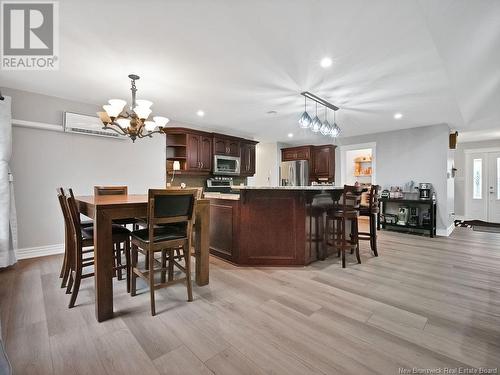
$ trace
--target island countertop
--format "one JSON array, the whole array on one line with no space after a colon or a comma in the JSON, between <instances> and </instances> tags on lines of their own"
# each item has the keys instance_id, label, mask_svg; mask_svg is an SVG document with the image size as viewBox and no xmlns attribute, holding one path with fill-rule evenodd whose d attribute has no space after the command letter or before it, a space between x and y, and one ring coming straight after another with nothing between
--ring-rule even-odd
<instances>
[{"instance_id":1,"label":"island countertop","mask_svg":"<svg viewBox=\"0 0 500 375\"><path fill-rule=\"evenodd\" d=\"M315 191L330 190L342 190L343 186L322 185L306 186L239 186L235 185L230 187L235 190L239 189L240 190L311 190Z\"/></svg>"}]
</instances>

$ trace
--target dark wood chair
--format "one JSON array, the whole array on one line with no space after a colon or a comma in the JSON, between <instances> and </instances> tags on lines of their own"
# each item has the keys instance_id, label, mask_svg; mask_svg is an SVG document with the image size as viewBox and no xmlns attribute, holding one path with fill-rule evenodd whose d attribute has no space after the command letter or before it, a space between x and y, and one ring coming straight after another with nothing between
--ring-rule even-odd
<instances>
[{"instance_id":1,"label":"dark wood chair","mask_svg":"<svg viewBox=\"0 0 500 375\"><path fill-rule=\"evenodd\" d=\"M132 232L131 296L136 296L136 280L138 276L145 280L149 287L151 304L151 315L156 315L154 291L178 283L186 283L188 296L188 301L192 301L191 267L190 254L193 226L194 224L197 190L187 189L177 190L163 189L159 190L150 189L148 193L148 228ZM147 255L149 265L148 270L141 270L138 266L138 252ZM175 259L174 254L175 249L181 249L184 260L184 267ZM174 266L185 274L184 278L174 279ZM160 271L162 275L161 281L156 284L154 275ZM161 261L156 260L154 255L157 251L162 253ZM165 280L165 275L168 270L168 281ZM166 256L168 253L168 265Z\"/></svg>"},{"instance_id":2,"label":"dark wood chair","mask_svg":"<svg viewBox=\"0 0 500 375\"><path fill-rule=\"evenodd\" d=\"M366 240L370 241L370 245L371 249L376 257L378 256L377 243L377 219L379 211L379 195L378 193L380 189L380 185L371 185L370 190L368 194L368 200L367 205L361 205L359 211L361 216L369 217L369 232L358 232L358 240Z\"/></svg>"},{"instance_id":3,"label":"dark wood chair","mask_svg":"<svg viewBox=\"0 0 500 375\"><path fill-rule=\"evenodd\" d=\"M331 246L337 251L338 256L341 256L342 268L346 267L345 250L351 250L351 253L356 252L357 263L361 263L359 251L358 230L359 207L361 199L361 190L359 186L352 186L344 185L343 193L341 198L334 208L327 211L325 233L326 247ZM348 237L347 228L347 223L350 223L351 229Z\"/></svg>"},{"instance_id":4,"label":"dark wood chair","mask_svg":"<svg viewBox=\"0 0 500 375\"><path fill-rule=\"evenodd\" d=\"M100 186L94 186L94 196L121 195L128 195L128 186L106 186L102 185ZM146 226L146 221L136 218L124 218L122 219L117 219L113 220L113 223L125 226L129 225L133 225L133 230L139 229L139 225ZM116 248L115 250L117 254L116 258L117 274L119 281L123 278L121 269L122 263L122 259L121 254L126 249Z\"/></svg>"},{"instance_id":5,"label":"dark wood chair","mask_svg":"<svg viewBox=\"0 0 500 375\"><path fill-rule=\"evenodd\" d=\"M68 235L72 239L67 242L68 250L66 256L66 261L68 272L68 277L66 293L71 293L69 308L74 307L79 290L81 280L90 277L95 276L93 272L83 274L83 270L94 265L93 247L93 226L82 227L80 223L80 214L73 196L66 197L62 188L58 197L64 216L66 227L69 228ZM129 231L125 228L119 225L113 225L113 245L124 243L126 251L127 263L119 268L129 268L130 250ZM129 291L130 280L127 276L127 288Z\"/></svg>"}]
</instances>

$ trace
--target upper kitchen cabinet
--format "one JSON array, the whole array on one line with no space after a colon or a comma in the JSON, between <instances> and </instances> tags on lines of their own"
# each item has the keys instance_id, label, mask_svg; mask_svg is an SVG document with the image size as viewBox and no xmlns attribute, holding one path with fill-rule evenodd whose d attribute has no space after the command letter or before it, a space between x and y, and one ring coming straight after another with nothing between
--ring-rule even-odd
<instances>
[{"instance_id":1,"label":"upper kitchen cabinet","mask_svg":"<svg viewBox=\"0 0 500 375\"><path fill-rule=\"evenodd\" d=\"M251 141L241 141L241 159L240 176L252 176L255 174L256 158L256 144L259 142Z\"/></svg>"},{"instance_id":2,"label":"upper kitchen cabinet","mask_svg":"<svg viewBox=\"0 0 500 375\"><path fill-rule=\"evenodd\" d=\"M213 138L213 149L214 155L222 155L233 156L237 157L240 156L240 139L237 138L214 133Z\"/></svg>"},{"instance_id":3,"label":"upper kitchen cabinet","mask_svg":"<svg viewBox=\"0 0 500 375\"><path fill-rule=\"evenodd\" d=\"M316 179L328 179L330 182L334 180L335 168L335 146L331 145L325 145L321 146L313 146L313 168L312 172Z\"/></svg>"},{"instance_id":4,"label":"upper kitchen cabinet","mask_svg":"<svg viewBox=\"0 0 500 375\"><path fill-rule=\"evenodd\" d=\"M166 131L167 173L172 173L174 161L178 161L180 165L180 170L176 173L185 174L209 174L212 169L212 137L210 133L206 133L184 128L168 128Z\"/></svg>"},{"instance_id":5,"label":"upper kitchen cabinet","mask_svg":"<svg viewBox=\"0 0 500 375\"><path fill-rule=\"evenodd\" d=\"M335 172L335 145L324 145L320 146L306 145L305 146L301 146L282 149L282 161L307 160L309 163L309 178L310 182L316 181L317 182L334 182Z\"/></svg>"},{"instance_id":6,"label":"upper kitchen cabinet","mask_svg":"<svg viewBox=\"0 0 500 375\"><path fill-rule=\"evenodd\" d=\"M311 146L300 146L298 147L294 147L282 149L282 161L306 160L311 160Z\"/></svg>"}]
</instances>

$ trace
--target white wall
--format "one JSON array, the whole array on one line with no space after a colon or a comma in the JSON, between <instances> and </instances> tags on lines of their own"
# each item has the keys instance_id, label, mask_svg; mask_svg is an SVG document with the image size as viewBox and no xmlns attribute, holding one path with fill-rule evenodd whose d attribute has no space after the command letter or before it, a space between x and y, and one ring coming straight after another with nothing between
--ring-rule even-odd
<instances>
[{"instance_id":1,"label":"white wall","mask_svg":"<svg viewBox=\"0 0 500 375\"><path fill-rule=\"evenodd\" d=\"M460 217L465 217L465 150L468 149L495 148L500 148L500 139L484 141L461 143L459 135L459 140L455 154L455 168L457 168L454 189L455 199L454 206L456 215Z\"/></svg>"},{"instance_id":2,"label":"white wall","mask_svg":"<svg viewBox=\"0 0 500 375\"><path fill-rule=\"evenodd\" d=\"M138 140L135 144L128 140L123 141L114 139L19 127L13 128L13 155L11 165L15 181L15 191L19 231L19 248L25 248L61 244L64 238L62 217L56 196L56 187L72 187L77 195L92 194L93 185L121 184L129 186L130 193L146 193L149 187L165 187L165 138L158 134L154 138ZM36 94L2 88L2 93L12 97L13 111L13 119L32 121L62 125L62 114L64 110L93 115L98 108L94 106Z\"/></svg>"},{"instance_id":3,"label":"white wall","mask_svg":"<svg viewBox=\"0 0 500 375\"><path fill-rule=\"evenodd\" d=\"M447 173L448 155L448 143L449 127L443 124L433 126L423 127L344 138L340 139L340 145L346 145L376 142L376 183L385 188L402 185L412 180L416 182L428 182L432 183L436 192L438 202L437 206L438 212L437 227L441 234L453 224L453 218L450 214L449 210ZM340 181L340 170L342 163L338 147L336 153L336 181Z\"/></svg>"}]
</instances>

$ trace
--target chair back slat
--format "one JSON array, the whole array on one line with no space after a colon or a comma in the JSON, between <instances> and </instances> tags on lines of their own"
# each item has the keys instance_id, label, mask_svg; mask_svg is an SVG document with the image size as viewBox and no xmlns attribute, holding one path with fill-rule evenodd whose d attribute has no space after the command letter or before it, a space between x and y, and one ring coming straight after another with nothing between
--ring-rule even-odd
<instances>
[{"instance_id":1,"label":"chair back slat","mask_svg":"<svg viewBox=\"0 0 500 375\"><path fill-rule=\"evenodd\" d=\"M371 185L370 189L369 198L369 207L371 211L378 210L379 200L379 194L378 194L380 187L379 185Z\"/></svg>"},{"instance_id":2,"label":"chair back slat","mask_svg":"<svg viewBox=\"0 0 500 375\"><path fill-rule=\"evenodd\" d=\"M94 186L94 196L113 195L128 195L128 187L126 186Z\"/></svg>"},{"instance_id":3,"label":"chair back slat","mask_svg":"<svg viewBox=\"0 0 500 375\"><path fill-rule=\"evenodd\" d=\"M344 186L340 208L341 210L345 212L359 209L361 200L361 187L354 185L355 186L345 185Z\"/></svg>"}]
</instances>

